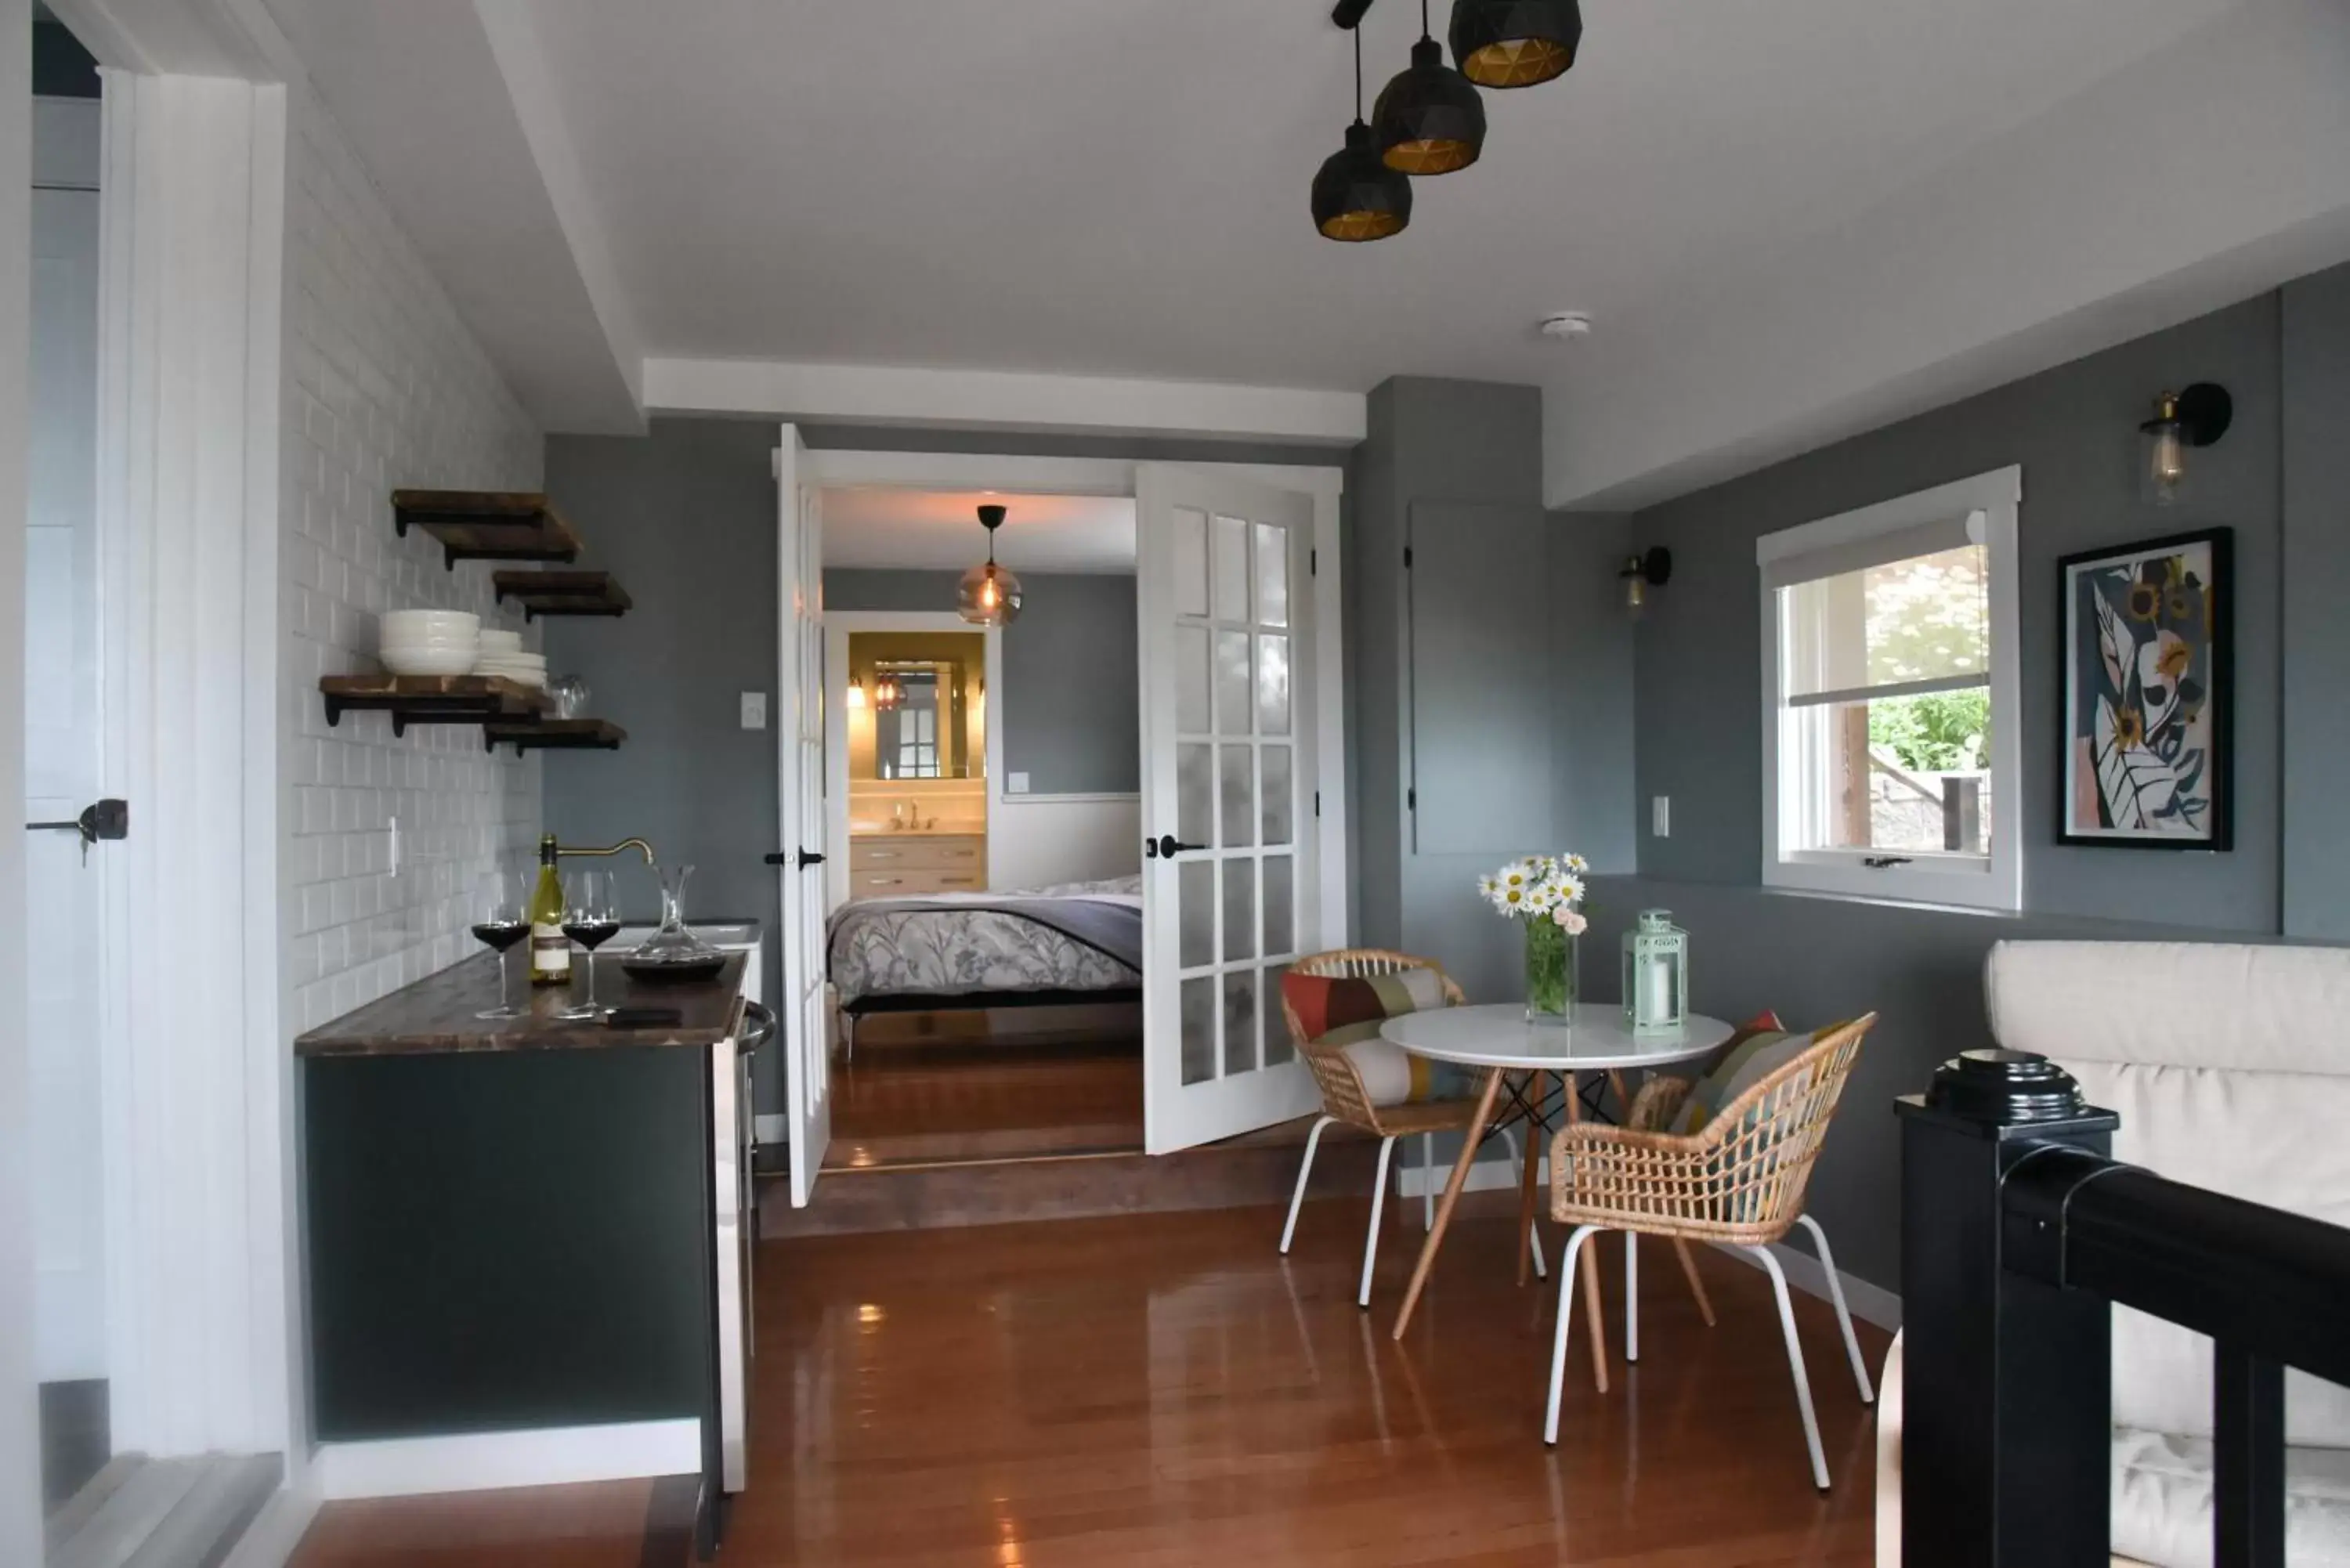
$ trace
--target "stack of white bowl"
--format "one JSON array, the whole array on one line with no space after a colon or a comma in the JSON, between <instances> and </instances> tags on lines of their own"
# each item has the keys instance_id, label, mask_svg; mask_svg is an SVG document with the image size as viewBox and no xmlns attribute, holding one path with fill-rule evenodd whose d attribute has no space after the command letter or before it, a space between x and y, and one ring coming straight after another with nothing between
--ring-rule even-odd
<instances>
[{"instance_id":1,"label":"stack of white bowl","mask_svg":"<svg viewBox=\"0 0 2350 1568\"><path fill-rule=\"evenodd\" d=\"M455 676L472 673L480 651L480 617L470 612L417 609L384 613L380 618L380 659L387 670L397 676Z\"/></svg>"},{"instance_id":2,"label":"stack of white bowl","mask_svg":"<svg viewBox=\"0 0 2350 1568\"><path fill-rule=\"evenodd\" d=\"M544 690L547 681L546 657L522 649L520 633L492 628L479 632L479 651L472 671L478 675L501 677L535 689Z\"/></svg>"}]
</instances>

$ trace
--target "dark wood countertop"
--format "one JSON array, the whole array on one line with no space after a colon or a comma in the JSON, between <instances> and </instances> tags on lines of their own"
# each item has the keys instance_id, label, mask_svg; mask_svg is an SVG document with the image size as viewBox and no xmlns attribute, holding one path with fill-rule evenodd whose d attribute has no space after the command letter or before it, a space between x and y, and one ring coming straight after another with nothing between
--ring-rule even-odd
<instances>
[{"instance_id":1,"label":"dark wood countertop","mask_svg":"<svg viewBox=\"0 0 2350 1568\"><path fill-rule=\"evenodd\" d=\"M678 1023L618 1029L595 1021L566 1021L554 1015L573 1003L571 989L534 991L524 1017L484 1021L474 1014L497 1003L501 992L497 957L484 951L297 1037L296 1055L317 1056L608 1049L617 1047L712 1045L738 1033L745 956L733 952L714 980L696 984L640 984L628 978L614 955L598 965L598 1002L608 1007L666 1007L682 1014Z\"/></svg>"}]
</instances>

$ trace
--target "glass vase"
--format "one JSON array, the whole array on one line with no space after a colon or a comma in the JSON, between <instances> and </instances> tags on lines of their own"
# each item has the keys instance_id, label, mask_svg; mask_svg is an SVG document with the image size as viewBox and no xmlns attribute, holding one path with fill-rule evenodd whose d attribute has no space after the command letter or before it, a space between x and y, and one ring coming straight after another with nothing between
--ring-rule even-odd
<instances>
[{"instance_id":1,"label":"glass vase","mask_svg":"<svg viewBox=\"0 0 2350 1568\"><path fill-rule=\"evenodd\" d=\"M1577 939L1548 918L1535 917L1525 919L1526 1018L1530 1023L1561 1026L1572 1025L1576 997Z\"/></svg>"}]
</instances>

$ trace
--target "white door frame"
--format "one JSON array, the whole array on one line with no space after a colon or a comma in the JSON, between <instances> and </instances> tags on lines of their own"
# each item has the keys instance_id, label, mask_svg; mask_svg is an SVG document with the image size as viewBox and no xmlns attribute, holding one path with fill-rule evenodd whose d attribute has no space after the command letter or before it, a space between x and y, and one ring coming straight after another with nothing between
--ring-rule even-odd
<instances>
[{"instance_id":1,"label":"white door frame","mask_svg":"<svg viewBox=\"0 0 2350 1568\"><path fill-rule=\"evenodd\" d=\"M0 587L9 634L0 638L0 822L21 823L25 792L25 654L23 632L26 535L25 497L27 486L31 149L30 13L26 0L0 0L0 493L12 498L0 521ZM33 1364L33 1266L30 1160L25 1157L30 1094L28 1022L23 1008L11 1006L0 1019L0 1561L38 1562L42 1549L38 1439ZM0 846L0 994L24 995L27 884L24 840L12 830Z\"/></svg>"},{"instance_id":2,"label":"white door frame","mask_svg":"<svg viewBox=\"0 0 2350 1568\"><path fill-rule=\"evenodd\" d=\"M829 912L847 900L850 863L846 693L849 670L849 638L852 633L900 632L961 633L982 636L983 644L983 680L989 699L983 733L983 760L988 820L993 822L1002 762L996 692L1001 691L1002 659L1000 628L973 626L953 611L832 610L826 611L827 908Z\"/></svg>"},{"instance_id":3,"label":"white door frame","mask_svg":"<svg viewBox=\"0 0 2350 1568\"><path fill-rule=\"evenodd\" d=\"M1343 651L1344 581L1339 524L1345 473L1337 467L1243 463L1184 462L1179 466L1247 479L1309 495L1314 508L1314 650L1319 676L1313 725L1318 777L1323 781L1316 851L1324 940L1341 948L1350 940L1347 881L1349 854L1345 761L1346 676ZM1009 454L831 450L808 452L803 466L803 483L826 486L958 491L993 490L1014 493L1134 496L1137 460L1040 457ZM995 812L1002 785L1001 759L995 748L1000 728L991 707L989 729L990 811ZM995 670L990 670L990 689L996 689Z\"/></svg>"}]
</instances>

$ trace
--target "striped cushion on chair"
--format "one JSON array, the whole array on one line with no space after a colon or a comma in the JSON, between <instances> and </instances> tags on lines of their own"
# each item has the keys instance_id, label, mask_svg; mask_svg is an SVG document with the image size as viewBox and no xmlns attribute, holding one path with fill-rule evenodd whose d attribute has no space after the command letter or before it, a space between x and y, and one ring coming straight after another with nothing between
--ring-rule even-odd
<instances>
[{"instance_id":1,"label":"striped cushion on chair","mask_svg":"<svg viewBox=\"0 0 2350 1568\"><path fill-rule=\"evenodd\" d=\"M1374 1106L1395 1106L1464 1097L1476 1090L1477 1079L1472 1071L1428 1061L1378 1037L1380 1025L1389 1018L1447 1005L1440 972L1432 969L1413 969L1393 973L1362 977L1326 977L1288 972L1283 978L1284 994L1310 1044L1341 1046L1360 1077L1365 1094Z\"/></svg>"}]
</instances>

